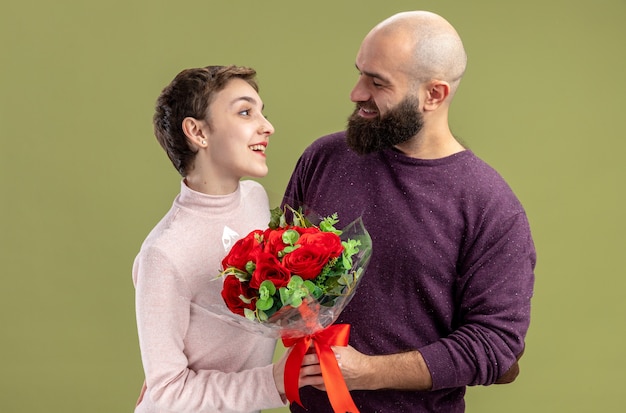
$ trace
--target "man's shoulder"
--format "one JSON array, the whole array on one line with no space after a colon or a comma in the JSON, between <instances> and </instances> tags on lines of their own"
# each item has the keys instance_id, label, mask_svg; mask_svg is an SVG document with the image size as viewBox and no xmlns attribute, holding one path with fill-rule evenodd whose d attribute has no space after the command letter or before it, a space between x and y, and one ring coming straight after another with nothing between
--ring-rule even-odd
<instances>
[{"instance_id":1,"label":"man's shoulder","mask_svg":"<svg viewBox=\"0 0 626 413\"><path fill-rule=\"evenodd\" d=\"M315 140L307 149L309 151L334 151L339 149L344 150L348 149L346 142L345 135L345 131L341 131L323 136Z\"/></svg>"},{"instance_id":2,"label":"man's shoulder","mask_svg":"<svg viewBox=\"0 0 626 413\"><path fill-rule=\"evenodd\" d=\"M306 163L311 162L315 164L332 162L336 159L348 159L356 155L351 151L346 142L345 133L346 132L342 131L326 135L318 138L308 145L302 153L300 161Z\"/></svg>"},{"instance_id":3,"label":"man's shoulder","mask_svg":"<svg viewBox=\"0 0 626 413\"><path fill-rule=\"evenodd\" d=\"M499 209L507 210L512 209L516 211L522 209L521 203L514 192L511 187L502 175L492 166L487 162L473 153L469 152L466 162L462 163L462 167L459 171L458 177L460 185L467 194L469 199L481 199L486 203L497 205Z\"/></svg>"},{"instance_id":4,"label":"man's shoulder","mask_svg":"<svg viewBox=\"0 0 626 413\"><path fill-rule=\"evenodd\" d=\"M477 155L469 149L456 154L448 158L456 171L456 175L455 179L466 181L479 185L483 184L492 185L494 181L500 181L504 183L504 180L497 170L484 160Z\"/></svg>"}]
</instances>

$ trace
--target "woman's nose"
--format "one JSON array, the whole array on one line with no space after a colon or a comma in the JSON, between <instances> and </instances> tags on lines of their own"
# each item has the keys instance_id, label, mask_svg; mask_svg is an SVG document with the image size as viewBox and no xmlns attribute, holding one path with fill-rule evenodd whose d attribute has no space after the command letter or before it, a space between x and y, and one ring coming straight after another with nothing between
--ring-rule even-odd
<instances>
[{"instance_id":1,"label":"woman's nose","mask_svg":"<svg viewBox=\"0 0 626 413\"><path fill-rule=\"evenodd\" d=\"M260 134L272 135L275 131L274 127L268 119L264 117L259 129Z\"/></svg>"}]
</instances>

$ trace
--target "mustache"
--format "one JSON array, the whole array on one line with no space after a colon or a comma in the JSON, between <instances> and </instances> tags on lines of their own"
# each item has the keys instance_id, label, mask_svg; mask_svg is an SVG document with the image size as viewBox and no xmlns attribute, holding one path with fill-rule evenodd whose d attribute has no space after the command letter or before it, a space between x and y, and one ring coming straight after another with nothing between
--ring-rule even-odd
<instances>
[{"instance_id":1,"label":"mustache","mask_svg":"<svg viewBox=\"0 0 626 413\"><path fill-rule=\"evenodd\" d=\"M362 109L370 111L376 111L379 117L380 117L380 111L378 107L375 103L376 102L368 101L366 102L360 102L356 103L354 113L358 112L361 108Z\"/></svg>"}]
</instances>

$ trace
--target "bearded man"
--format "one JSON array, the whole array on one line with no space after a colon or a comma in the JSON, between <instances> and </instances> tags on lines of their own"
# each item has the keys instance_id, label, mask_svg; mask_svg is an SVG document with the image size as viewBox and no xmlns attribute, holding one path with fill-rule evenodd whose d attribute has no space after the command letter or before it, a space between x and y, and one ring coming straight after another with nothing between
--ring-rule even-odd
<instances>
[{"instance_id":1,"label":"bearded man","mask_svg":"<svg viewBox=\"0 0 626 413\"><path fill-rule=\"evenodd\" d=\"M357 81L349 97L357 105L345 131L319 138L306 149L297 163L282 202L324 216L336 213L345 224L361 216L372 239L373 255L354 297L336 322L351 324L349 346L333 348L354 403L363 412L464 412L466 386L506 383L515 379L529 324L536 254L524 208L501 176L471 151L462 145L450 131L448 120L449 107L465 71L467 59L462 41L453 26L439 15L423 11L398 13L377 25L366 35L356 57ZM302 387L300 397L306 410L292 403L292 412L333 412L323 385ZM314 355L309 355L308 370L316 375Z\"/></svg>"}]
</instances>

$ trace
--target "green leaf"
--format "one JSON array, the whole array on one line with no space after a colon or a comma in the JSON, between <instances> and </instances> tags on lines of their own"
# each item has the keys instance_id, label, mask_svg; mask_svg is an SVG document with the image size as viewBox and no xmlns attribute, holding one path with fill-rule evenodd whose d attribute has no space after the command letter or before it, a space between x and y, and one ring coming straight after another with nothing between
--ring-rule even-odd
<instances>
[{"instance_id":1,"label":"green leaf","mask_svg":"<svg viewBox=\"0 0 626 413\"><path fill-rule=\"evenodd\" d=\"M338 283L344 286L349 286L353 284L354 280L352 273L345 273L347 274L343 274L338 280Z\"/></svg>"},{"instance_id":2,"label":"green leaf","mask_svg":"<svg viewBox=\"0 0 626 413\"><path fill-rule=\"evenodd\" d=\"M268 310L273 307L274 300L272 297L268 297L264 299L258 299L256 302L256 308L260 310Z\"/></svg>"},{"instance_id":3,"label":"green leaf","mask_svg":"<svg viewBox=\"0 0 626 413\"><path fill-rule=\"evenodd\" d=\"M289 304L291 295L289 290L285 287L281 287L279 290L279 294L281 301L284 304L282 305L287 305Z\"/></svg>"},{"instance_id":4,"label":"green leaf","mask_svg":"<svg viewBox=\"0 0 626 413\"><path fill-rule=\"evenodd\" d=\"M287 288L295 290L296 289L303 285L303 280L300 276L296 275L293 275L288 283Z\"/></svg>"},{"instance_id":5,"label":"green leaf","mask_svg":"<svg viewBox=\"0 0 626 413\"><path fill-rule=\"evenodd\" d=\"M250 304L252 301L252 299L246 297L242 294L240 295L239 296L239 297L242 301L243 302L247 304Z\"/></svg>"},{"instance_id":6,"label":"green leaf","mask_svg":"<svg viewBox=\"0 0 626 413\"><path fill-rule=\"evenodd\" d=\"M300 236L298 232L292 229L290 229L285 231L282 235L282 241L286 244L290 245L294 245L298 240Z\"/></svg>"},{"instance_id":7,"label":"green leaf","mask_svg":"<svg viewBox=\"0 0 626 413\"><path fill-rule=\"evenodd\" d=\"M342 245L344 248L342 255L342 264L343 268L347 270L351 269L353 264L352 256L356 254L360 251L359 250L358 246L362 244L357 240L348 239L347 241L342 241Z\"/></svg>"},{"instance_id":8,"label":"green leaf","mask_svg":"<svg viewBox=\"0 0 626 413\"><path fill-rule=\"evenodd\" d=\"M334 233L338 235L341 235L342 231L335 228L334 225L338 223L339 222L337 213L334 213L333 215L325 217L321 222L319 226L320 230L324 232L330 232Z\"/></svg>"},{"instance_id":9,"label":"green leaf","mask_svg":"<svg viewBox=\"0 0 626 413\"><path fill-rule=\"evenodd\" d=\"M234 275L238 280L243 282L248 281L251 279L251 274L248 273L238 269L234 267L229 267L224 273L224 274L229 275Z\"/></svg>"},{"instance_id":10,"label":"green leaf","mask_svg":"<svg viewBox=\"0 0 626 413\"><path fill-rule=\"evenodd\" d=\"M256 316L256 312L251 310L247 308L244 308L244 314L246 318L252 321L255 321L257 317Z\"/></svg>"},{"instance_id":11,"label":"green leaf","mask_svg":"<svg viewBox=\"0 0 626 413\"><path fill-rule=\"evenodd\" d=\"M278 207L271 209L271 215L269 225L268 225L270 229L274 229L274 230L280 227L281 227L281 219L284 220L284 217L283 212L280 207Z\"/></svg>"},{"instance_id":12,"label":"green leaf","mask_svg":"<svg viewBox=\"0 0 626 413\"><path fill-rule=\"evenodd\" d=\"M323 290L318 286L310 280L306 280L304 283L304 288L305 286L311 296L317 299L321 297L323 294Z\"/></svg>"},{"instance_id":13,"label":"green leaf","mask_svg":"<svg viewBox=\"0 0 626 413\"><path fill-rule=\"evenodd\" d=\"M276 287L272 281L268 280L265 280L260 284L259 288L259 292L260 296L264 298L270 296L274 295L276 291Z\"/></svg>"},{"instance_id":14,"label":"green leaf","mask_svg":"<svg viewBox=\"0 0 626 413\"><path fill-rule=\"evenodd\" d=\"M344 269L350 269L352 266L352 260L350 256L343 255L342 258L342 265Z\"/></svg>"},{"instance_id":15,"label":"green leaf","mask_svg":"<svg viewBox=\"0 0 626 413\"><path fill-rule=\"evenodd\" d=\"M354 255L359 252L359 248L357 247L361 245L361 244L362 243L358 240L349 239L345 241L342 241L342 245L344 248L344 254L350 256Z\"/></svg>"},{"instance_id":16,"label":"green leaf","mask_svg":"<svg viewBox=\"0 0 626 413\"><path fill-rule=\"evenodd\" d=\"M302 298L312 294L309 288L309 283L315 291L315 285L311 282L307 280L307 285L300 276L293 275L290 280L286 287L281 287L279 290L279 294L281 302L285 305L290 305L294 307L298 307L302 302Z\"/></svg>"},{"instance_id":17,"label":"green leaf","mask_svg":"<svg viewBox=\"0 0 626 413\"><path fill-rule=\"evenodd\" d=\"M314 292L316 288L318 288L312 281L308 280L307 280L305 281L304 282L304 287L306 287L309 292L312 293Z\"/></svg>"},{"instance_id":18,"label":"green leaf","mask_svg":"<svg viewBox=\"0 0 626 413\"><path fill-rule=\"evenodd\" d=\"M281 258L285 256L287 254L292 252L297 249L301 247L300 243L296 245L293 245L285 247L283 250L278 252L278 257Z\"/></svg>"},{"instance_id":19,"label":"green leaf","mask_svg":"<svg viewBox=\"0 0 626 413\"><path fill-rule=\"evenodd\" d=\"M259 297L256 303L256 308L260 310L268 310L273 307L274 301L273 296L276 291L275 285L269 280L264 280L261 284L259 288Z\"/></svg>"},{"instance_id":20,"label":"green leaf","mask_svg":"<svg viewBox=\"0 0 626 413\"><path fill-rule=\"evenodd\" d=\"M254 261L248 261L246 264L245 268L247 273L249 274L253 274L254 270L256 269L256 265Z\"/></svg>"}]
</instances>

